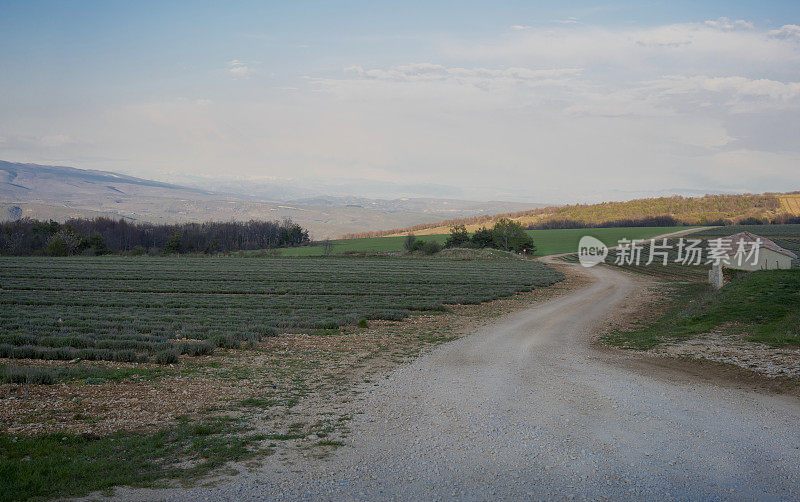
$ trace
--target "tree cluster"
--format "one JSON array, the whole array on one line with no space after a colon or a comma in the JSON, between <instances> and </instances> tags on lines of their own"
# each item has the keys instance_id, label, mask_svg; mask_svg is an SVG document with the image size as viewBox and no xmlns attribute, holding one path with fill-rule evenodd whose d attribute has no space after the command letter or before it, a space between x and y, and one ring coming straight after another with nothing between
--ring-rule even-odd
<instances>
[{"instance_id":1,"label":"tree cluster","mask_svg":"<svg viewBox=\"0 0 800 502\"><path fill-rule=\"evenodd\" d=\"M29 219L0 223L0 255L39 255L62 256L85 254L93 255L111 253L153 254L166 253L210 253L298 246L309 243L308 231L290 220L278 221L216 222L173 224L138 223L101 217L94 219L72 219L63 224L53 221L45 222Z\"/></svg>"},{"instance_id":2,"label":"tree cluster","mask_svg":"<svg viewBox=\"0 0 800 502\"><path fill-rule=\"evenodd\" d=\"M470 235L464 225L457 225L453 226L444 247L451 248L455 247L470 248L493 248L508 251L534 253L536 249L532 238L518 222L504 218L500 218L491 229L483 227Z\"/></svg>"},{"instance_id":3,"label":"tree cluster","mask_svg":"<svg viewBox=\"0 0 800 502\"><path fill-rule=\"evenodd\" d=\"M418 240L414 234L408 234L404 240L404 250L411 252L421 252L424 254L431 255L437 253L442 250L442 245L435 241L427 241L419 239Z\"/></svg>"}]
</instances>

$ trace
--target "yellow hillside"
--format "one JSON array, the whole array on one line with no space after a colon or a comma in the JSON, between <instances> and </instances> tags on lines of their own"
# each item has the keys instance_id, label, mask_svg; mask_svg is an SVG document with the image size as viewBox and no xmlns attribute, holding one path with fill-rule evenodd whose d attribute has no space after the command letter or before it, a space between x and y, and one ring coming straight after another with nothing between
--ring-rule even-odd
<instances>
[{"instance_id":1,"label":"yellow hillside","mask_svg":"<svg viewBox=\"0 0 800 502\"><path fill-rule=\"evenodd\" d=\"M800 193L794 193L790 194L782 194L777 197L780 201L782 210L789 214L796 215L800 215Z\"/></svg>"},{"instance_id":2,"label":"yellow hillside","mask_svg":"<svg viewBox=\"0 0 800 502\"><path fill-rule=\"evenodd\" d=\"M465 225L470 232L485 226L489 227L499 218L507 218L520 222L525 226L542 225L555 222L575 222L588 225L608 224L622 220L636 220L644 218L671 217L681 223L693 225L735 223L747 218L755 218L769 222L791 215L800 215L800 192L781 194L754 194L708 195L701 197L683 197L679 196L641 199L619 202L605 202L597 204L580 204L550 207L519 212L444 221L376 232L348 235L344 238L356 237L398 236L413 233L419 235L446 234L453 225Z\"/></svg>"}]
</instances>

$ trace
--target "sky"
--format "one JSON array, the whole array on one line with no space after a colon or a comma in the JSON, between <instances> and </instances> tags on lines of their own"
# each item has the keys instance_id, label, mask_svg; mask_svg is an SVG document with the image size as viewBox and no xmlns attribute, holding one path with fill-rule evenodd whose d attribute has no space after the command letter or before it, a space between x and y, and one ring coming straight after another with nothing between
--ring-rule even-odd
<instances>
[{"instance_id":1,"label":"sky","mask_svg":"<svg viewBox=\"0 0 800 502\"><path fill-rule=\"evenodd\" d=\"M800 189L800 2L707 1L553 2L526 1L170 2L0 0L0 159L106 170L167 181L215 179L362 182L440 187L442 195L466 198L559 202L622 199L629 195L672 190L707 192L738 191L787 191Z\"/></svg>"}]
</instances>

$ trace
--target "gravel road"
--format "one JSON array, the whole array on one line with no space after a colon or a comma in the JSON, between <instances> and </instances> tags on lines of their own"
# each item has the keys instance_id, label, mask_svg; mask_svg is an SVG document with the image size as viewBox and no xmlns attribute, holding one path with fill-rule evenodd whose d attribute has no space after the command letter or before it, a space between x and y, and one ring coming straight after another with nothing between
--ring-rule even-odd
<instances>
[{"instance_id":1,"label":"gravel road","mask_svg":"<svg viewBox=\"0 0 800 502\"><path fill-rule=\"evenodd\" d=\"M800 403L794 398L697 380L668 370L620 364L626 355L590 348L591 329L602 322L621 302L634 300L640 284L621 273L602 266L587 270L597 280L589 286L518 313L472 335L443 346L399 370L374 388L364 405L365 413L354 420L349 444L328 459L286 468L270 460L256 472L245 473L212 487L162 491L121 490L118 495L129 499L210 500L375 500L617 499L733 500L800 499Z\"/></svg>"}]
</instances>

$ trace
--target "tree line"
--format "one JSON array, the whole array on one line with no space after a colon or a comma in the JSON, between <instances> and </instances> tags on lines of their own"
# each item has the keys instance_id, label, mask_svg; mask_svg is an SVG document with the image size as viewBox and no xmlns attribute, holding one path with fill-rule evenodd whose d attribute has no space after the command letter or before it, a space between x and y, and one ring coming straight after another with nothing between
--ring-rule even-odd
<instances>
[{"instance_id":1,"label":"tree line","mask_svg":"<svg viewBox=\"0 0 800 502\"><path fill-rule=\"evenodd\" d=\"M82 254L93 255L112 253L147 254L211 253L299 246L310 242L308 231L290 220L276 221L216 222L169 224L152 224L101 217L93 219L71 219L62 224L54 221L43 221L28 219L0 223L0 255L36 255L65 256Z\"/></svg>"}]
</instances>

